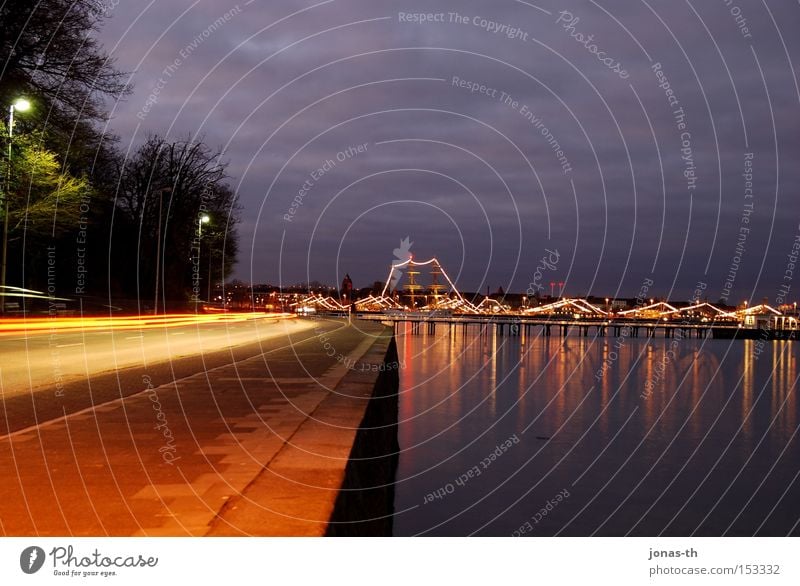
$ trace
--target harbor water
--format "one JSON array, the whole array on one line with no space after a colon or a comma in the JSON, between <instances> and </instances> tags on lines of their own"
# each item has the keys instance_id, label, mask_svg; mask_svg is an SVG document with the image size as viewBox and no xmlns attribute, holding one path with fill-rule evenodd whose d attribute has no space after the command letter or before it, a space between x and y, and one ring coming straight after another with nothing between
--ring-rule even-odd
<instances>
[{"instance_id":1,"label":"harbor water","mask_svg":"<svg viewBox=\"0 0 800 586\"><path fill-rule=\"evenodd\" d=\"M394 531L395 535L576 536L691 536L800 535L800 447L797 390L799 342L681 338L541 336L538 328L518 336L502 335L492 326L437 325L435 332L398 323L397 336L400 370L399 442L401 450L396 483Z\"/></svg>"}]
</instances>

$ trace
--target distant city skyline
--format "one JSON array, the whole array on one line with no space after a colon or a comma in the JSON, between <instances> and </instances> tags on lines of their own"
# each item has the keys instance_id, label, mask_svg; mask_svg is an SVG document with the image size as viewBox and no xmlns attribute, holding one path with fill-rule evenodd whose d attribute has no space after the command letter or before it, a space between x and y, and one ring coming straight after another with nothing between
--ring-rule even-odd
<instances>
[{"instance_id":1,"label":"distant city skyline","mask_svg":"<svg viewBox=\"0 0 800 586\"><path fill-rule=\"evenodd\" d=\"M334 295L338 294L341 289L341 284L336 285L315 280L281 285L269 282L249 283L235 277L225 284L227 290L236 285L257 289L261 288L290 291L307 291L316 292L325 290ZM724 305L732 307L737 307L747 304L757 305L763 303L770 305L775 303L766 296L759 298L729 300L723 301L718 297L714 298L704 295L695 298L696 291L687 297L667 297L656 292L650 294L644 301L649 302L691 303L695 301L706 302L716 305ZM601 293L585 293L564 291L563 296L558 293L559 288L557 282L554 286L554 294L549 293L549 282L547 291L538 295L539 299L582 298L598 300L609 299L609 302L624 302L637 300L636 292L614 296ZM503 289L502 294L497 286L488 291L458 290L465 295L493 296L502 295L513 297L519 297L523 296L531 299L538 297L525 291ZM352 290L358 292L373 289L376 284L384 285L385 281L376 279L362 284L358 281L354 281ZM796 297L790 296L779 301L776 305L791 305L796 302ZM400 286L397 293L402 293L404 289Z\"/></svg>"}]
</instances>

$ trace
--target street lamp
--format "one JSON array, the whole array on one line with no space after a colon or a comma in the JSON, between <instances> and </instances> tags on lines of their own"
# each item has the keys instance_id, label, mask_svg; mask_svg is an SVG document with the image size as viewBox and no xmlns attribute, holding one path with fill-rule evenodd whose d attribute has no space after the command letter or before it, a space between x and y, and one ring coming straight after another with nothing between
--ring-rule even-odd
<instances>
[{"instance_id":1,"label":"street lamp","mask_svg":"<svg viewBox=\"0 0 800 586\"><path fill-rule=\"evenodd\" d=\"M15 111L24 112L30 110L31 104L28 100L23 98L18 98L15 102L11 104L9 111L9 137L13 136L13 119Z\"/></svg>"},{"instance_id":2,"label":"street lamp","mask_svg":"<svg viewBox=\"0 0 800 586\"><path fill-rule=\"evenodd\" d=\"M12 145L13 139L14 111L24 112L30 109L31 103L26 99L20 98L11 104L9 109L8 132L8 164L5 188L3 195L4 199L3 208L3 237L2 250L0 264L0 315L5 315L6 272L7 268L7 255L9 220L9 199L11 183Z\"/></svg>"},{"instance_id":3,"label":"street lamp","mask_svg":"<svg viewBox=\"0 0 800 586\"><path fill-rule=\"evenodd\" d=\"M202 240L202 225L210 222L210 217L206 214L202 214L198 220L198 262L197 266L198 278L198 288L200 283L200 269L201 263L200 263ZM210 282L207 290L209 290L207 302L211 303L210 302ZM210 264L210 253L209 255L209 280L210 278L211 269ZM198 291L198 298L199 296L199 289Z\"/></svg>"}]
</instances>

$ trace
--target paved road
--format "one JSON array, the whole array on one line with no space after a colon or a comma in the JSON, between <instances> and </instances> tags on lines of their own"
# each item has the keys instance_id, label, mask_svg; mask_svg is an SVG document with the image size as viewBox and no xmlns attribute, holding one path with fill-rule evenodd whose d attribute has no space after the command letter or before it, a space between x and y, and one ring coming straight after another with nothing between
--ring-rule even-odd
<instances>
[{"instance_id":1,"label":"paved road","mask_svg":"<svg viewBox=\"0 0 800 586\"><path fill-rule=\"evenodd\" d=\"M5 385L0 396L0 435L38 425L46 421L140 392L146 379L157 386L253 357L291 347L304 340L345 326L341 320L297 320L288 335L267 336L252 342L201 353L146 362L142 360L109 371L107 363L94 360L89 364L95 366L93 374L56 378L53 369L53 355L46 353L45 335L31 336L39 346L38 353L44 352L44 363L30 370L32 375L36 373L41 384L32 386L27 383L10 386L10 378L3 377L3 371L14 372L19 377L24 377L29 354L25 354L26 358L13 363L9 358L14 352L26 352L17 347L0 354L0 381ZM72 357L81 357L71 365L76 372L86 368L86 346L71 347ZM57 354L58 364L65 365L64 355ZM81 337L79 331L63 335ZM114 336L126 337L124 332L116 332ZM6 339L15 337L7 334Z\"/></svg>"},{"instance_id":2,"label":"paved road","mask_svg":"<svg viewBox=\"0 0 800 586\"><path fill-rule=\"evenodd\" d=\"M289 318L279 319L267 316L236 321L206 322L154 327L141 324L137 327L97 329L89 328L75 330L55 328L42 330L0 333L0 389L4 398L48 388L57 394L63 394L64 388L69 382L85 379L101 373L138 366L143 368L193 355L204 355L224 349L278 337L298 334L313 327L310 321Z\"/></svg>"},{"instance_id":3,"label":"paved road","mask_svg":"<svg viewBox=\"0 0 800 586\"><path fill-rule=\"evenodd\" d=\"M64 397L56 397L52 388L5 399L1 416L10 434L0 435L0 468L4 475L0 488L0 535L323 535L343 476L352 444L375 379L374 367L382 362L392 330L375 324L348 325L341 321L308 322L311 329L216 353L112 373L66 384ZM26 427L19 421L32 416L34 425Z\"/></svg>"}]
</instances>

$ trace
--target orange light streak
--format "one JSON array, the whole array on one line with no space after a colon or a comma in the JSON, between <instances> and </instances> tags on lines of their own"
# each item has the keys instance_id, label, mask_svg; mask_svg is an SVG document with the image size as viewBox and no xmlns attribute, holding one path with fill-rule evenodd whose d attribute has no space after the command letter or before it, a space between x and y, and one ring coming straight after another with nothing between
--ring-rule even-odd
<instances>
[{"instance_id":1,"label":"orange light streak","mask_svg":"<svg viewBox=\"0 0 800 586\"><path fill-rule=\"evenodd\" d=\"M281 313L270 314L253 312L229 313L216 314L167 314L156 316L77 317L59 317L13 318L0 320L0 334L9 333L50 331L59 330L73 330L90 331L114 329L119 330L139 330L176 327L217 323L232 323L263 319L279 319L294 318L293 314Z\"/></svg>"}]
</instances>

